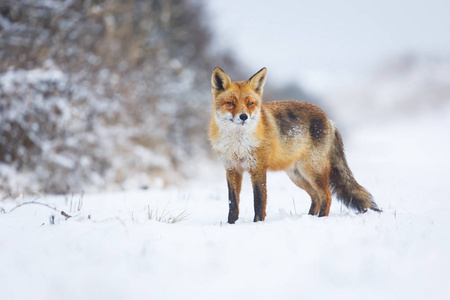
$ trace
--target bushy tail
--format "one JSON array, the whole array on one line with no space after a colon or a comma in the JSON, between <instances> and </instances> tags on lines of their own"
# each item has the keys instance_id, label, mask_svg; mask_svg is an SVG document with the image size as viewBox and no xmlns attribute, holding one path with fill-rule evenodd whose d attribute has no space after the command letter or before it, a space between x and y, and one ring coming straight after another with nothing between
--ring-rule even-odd
<instances>
[{"instance_id":1,"label":"bushy tail","mask_svg":"<svg viewBox=\"0 0 450 300\"><path fill-rule=\"evenodd\" d=\"M368 208L381 213L381 211L374 201L372 196L365 188L358 184L348 166L345 155L341 136L337 129L335 129L335 135L333 145L331 162L330 187L332 191L340 201L344 203L347 207L352 208L360 212L366 212Z\"/></svg>"}]
</instances>

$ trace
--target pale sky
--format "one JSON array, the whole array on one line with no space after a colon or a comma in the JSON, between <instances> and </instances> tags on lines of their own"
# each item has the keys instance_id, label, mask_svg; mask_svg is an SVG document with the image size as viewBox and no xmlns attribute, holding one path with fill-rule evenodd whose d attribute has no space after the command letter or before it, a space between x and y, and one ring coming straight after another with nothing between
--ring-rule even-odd
<instances>
[{"instance_id":1,"label":"pale sky","mask_svg":"<svg viewBox=\"0 0 450 300\"><path fill-rule=\"evenodd\" d=\"M369 69L386 60L404 54L437 55L443 57L450 57L450 0L379 0L375 1L355 0L344 1L332 0L308 0L298 1L288 0L266 1L244 0L212 0L206 2L211 15L211 21L215 25L218 38L216 45L230 47L245 64L250 75L264 66L268 68L268 78L277 81L286 81L294 77L294 81L313 82L317 78L331 74L356 74Z\"/></svg>"}]
</instances>

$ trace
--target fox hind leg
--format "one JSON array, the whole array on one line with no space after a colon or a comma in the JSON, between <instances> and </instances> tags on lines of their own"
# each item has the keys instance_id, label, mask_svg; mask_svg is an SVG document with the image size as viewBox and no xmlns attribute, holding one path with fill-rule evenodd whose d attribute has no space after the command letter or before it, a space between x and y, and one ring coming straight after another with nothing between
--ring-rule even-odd
<instances>
[{"instance_id":1,"label":"fox hind leg","mask_svg":"<svg viewBox=\"0 0 450 300\"><path fill-rule=\"evenodd\" d=\"M319 217L328 216L331 204L332 196L331 191L329 187L329 183L330 167L324 167L320 168L318 167L308 168L303 169L303 173L305 178L315 190L317 194L320 199Z\"/></svg>"},{"instance_id":2,"label":"fox hind leg","mask_svg":"<svg viewBox=\"0 0 450 300\"><path fill-rule=\"evenodd\" d=\"M315 178L316 180L316 189L318 192L322 200L319 213L319 217L326 216L328 217L331 204L332 195L329 186L329 172L325 172Z\"/></svg>"},{"instance_id":3,"label":"fox hind leg","mask_svg":"<svg viewBox=\"0 0 450 300\"><path fill-rule=\"evenodd\" d=\"M294 167L287 171L287 174L293 183L297 185L299 187L307 192L311 198L311 204L309 212L310 215L318 215L320 210L322 206L321 203L321 199L315 188L310 184L302 174L300 168L299 168L295 166Z\"/></svg>"},{"instance_id":4,"label":"fox hind leg","mask_svg":"<svg viewBox=\"0 0 450 300\"><path fill-rule=\"evenodd\" d=\"M312 203L309 212L310 215L328 216L331 204L331 191L329 187L329 179L330 169L329 167L321 168L310 166L300 163L296 163L287 173L291 180L298 186L306 191L310 195ZM320 170L320 172L316 171Z\"/></svg>"}]
</instances>

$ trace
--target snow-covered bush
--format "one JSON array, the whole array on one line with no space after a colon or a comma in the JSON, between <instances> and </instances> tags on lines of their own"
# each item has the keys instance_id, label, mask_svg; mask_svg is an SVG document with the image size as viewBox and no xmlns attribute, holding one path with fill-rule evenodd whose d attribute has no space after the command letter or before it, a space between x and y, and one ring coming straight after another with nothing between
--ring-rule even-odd
<instances>
[{"instance_id":1,"label":"snow-covered bush","mask_svg":"<svg viewBox=\"0 0 450 300\"><path fill-rule=\"evenodd\" d=\"M0 126L0 161L2 165L0 169L0 188L4 190L24 190L62 192L72 189L82 189L84 185L94 186L103 185L105 172L111 166L106 154L108 142L99 143L97 129L98 121L93 118L101 112L101 108L86 104L86 99L80 98L71 98L76 92L72 91L68 83L67 76L56 67L50 69L16 70L10 70L0 75L0 96L2 100L0 104L1 121ZM22 172L28 174L26 182L17 181L14 177L19 177ZM7 176L11 172L16 172L14 176Z\"/></svg>"},{"instance_id":2,"label":"snow-covered bush","mask_svg":"<svg viewBox=\"0 0 450 300\"><path fill-rule=\"evenodd\" d=\"M207 150L206 132L210 106L209 81L212 59L216 62L227 59L224 54L210 54L210 32L204 20L202 7L198 1L179 0L169 1L70 0L60 1L38 0L3 1L0 5L0 190L8 192L28 191L63 192L112 186L136 187L174 183L187 175L186 163L196 157L204 156Z\"/></svg>"}]
</instances>

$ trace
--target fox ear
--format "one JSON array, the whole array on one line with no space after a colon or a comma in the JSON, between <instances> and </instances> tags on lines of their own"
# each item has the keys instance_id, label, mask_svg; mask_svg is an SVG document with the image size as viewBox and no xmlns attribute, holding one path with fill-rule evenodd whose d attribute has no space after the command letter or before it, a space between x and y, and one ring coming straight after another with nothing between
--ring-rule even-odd
<instances>
[{"instance_id":1,"label":"fox ear","mask_svg":"<svg viewBox=\"0 0 450 300\"><path fill-rule=\"evenodd\" d=\"M230 79L227 75L221 68L217 67L215 67L213 71L211 80L212 84L212 93L215 95L219 94L219 93L224 91L229 88L231 84L231 80Z\"/></svg>"},{"instance_id":2,"label":"fox ear","mask_svg":"<svg viewBox=\"0 0 450 300\"><path fill-rule=\"evenodd\" d=\"M260 95L262 94L263 90L263 85L264 87L267 71L268 70L264 67L251 77L247 82L254 90L254 91Z\"/></svg>"}]
</instances>

